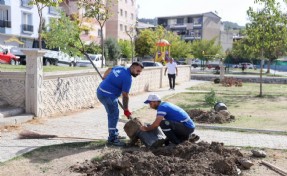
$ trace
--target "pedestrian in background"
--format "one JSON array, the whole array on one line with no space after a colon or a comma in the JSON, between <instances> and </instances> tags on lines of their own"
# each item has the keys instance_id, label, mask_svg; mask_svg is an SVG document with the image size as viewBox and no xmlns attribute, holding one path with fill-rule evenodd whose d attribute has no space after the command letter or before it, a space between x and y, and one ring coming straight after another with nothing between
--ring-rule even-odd
<instances>
[{"instance_id":1,"label":"pedestrian in background","mask_svg":"<svg viewBox=\"0 0 287 176\"><path fill-rule=\"evenodd\" d=\"M125 116L130 117L131 113L128 108L129 98L129 92L131 87L132 81L132 76L135 77L139 75L144 67L140 62L134 62L129 68L121 66L117 66L110 68L104 73L103 80L100 84L97 89L97 96L99 100L104 106L106 110L108 117L108 132L109 130L108 144L118 146L122 146L125 144L119 140L119 136L118 132L117 125L119 118L118 97L122 94L122 102Z\"/></svg>"},{"instance_id":2,"label":"pedestrian in background","mask_svg":"<svg viewBox=\"0 0 287 176\"><path fill-rule=\"evenodd\" d=\"M168 76L170 89L168 90L175 90L175 81L177 74L178 76L178 71L176 61L175 63L173 58L170 58L168 63L166 65L165 71L164 75L166 75L167 70L168 72Z\"/></svg>"}]
</instances>

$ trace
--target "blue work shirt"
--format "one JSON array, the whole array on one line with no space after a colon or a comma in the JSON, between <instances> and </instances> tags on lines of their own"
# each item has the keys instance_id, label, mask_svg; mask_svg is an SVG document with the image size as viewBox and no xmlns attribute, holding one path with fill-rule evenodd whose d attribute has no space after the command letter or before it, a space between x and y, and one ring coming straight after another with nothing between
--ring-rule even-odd
<instances>
[{"instance_id":1,"label":"blue work shirt","mask_svg":"<svg viewBox=\"0 0 287 176\"><path fill-rule=\"evenodd\" d=\"M120 93L125 92L129 93L131 86L132 82L132 78L131 74L130 69L122 66L115 66L117 67L113 67L109 74L107 76L100 84L97 90L97 91L99 94L113 98L117 98L122 94Z\"/></svg>"},{"instance_id":2,"label":"blue work shirt","mask_svg":"<svg viewBox=\"0 0 287 176\"><path fill-rule=\"evenodd\" d=\"M157 116L162 116L167 120L179 122L183 123L186 127L193 128L195 128L195 124L194 123L187 113L181 108L171 103L167 102L161 102L157 110Z\"/></svg>"}]
</instances>

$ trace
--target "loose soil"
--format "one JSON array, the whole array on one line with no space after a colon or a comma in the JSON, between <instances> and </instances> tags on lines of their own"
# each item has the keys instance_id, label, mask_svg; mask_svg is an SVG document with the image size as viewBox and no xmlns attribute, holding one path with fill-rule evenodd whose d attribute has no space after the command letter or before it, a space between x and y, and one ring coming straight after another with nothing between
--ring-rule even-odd
<instances>
[{"instance_id":1,"label":"loose soil","mask_svg":"<svg viewBox=\"0 0 287 176\"><path fill-rule=\"evenodd\" d=\"M240 172L239 168L244 169L239 163L238 160L243 158L243 154L237 149L228 149L223 146L223 144L214 142L210 144L205 142L193 143L187 141L177 146L169 147L169 146L151 150L140 149L128 149L108 154L102 157L100 162L96 160L90 161L85 161L84 163L75 165L71 167L71 171L77 172L86 175L104 175L108 176L113 175L129 175L134 176L157 175L236 175Z\"/></svg>"},{"instance_id":2,"label":"loose soil","mask_svg":"<svg viewBox=\"0 0 287 176\"><path fill-rule=\"evenodd\" d=\"M243 149L227 147L215 142L210 144L204 142L196 143L187 142L175 147L169 146L151 150L135 147L123 148L92 145L94 143L82 143L64 144L56 146L47 147L34 151L19 158L0 164L0 175L19 176L35 175L40 176L60 176L99 175L119 175L119 173L130 175L172 175L174 172L174 175L234 175L236 167L241 168L237 161L240 158L245 158L251 160L254 164L250 170L242 170L243 175L248 176L259 176L266 175L275 176L279 174L260 164L262 158L252 158L251 149ZM287 152L283 150L277 150L263 149L268 154L264 160L276 166L286 170L287 156ZM95 169L99 169L97 173ZM224 172L227 174L219 174Z\"/></svg>"},{"instance_id":3,"label":"loose soil","mask_svg":"<svg viewBox=\"0 0 287 176\"><path fill-rule=\"evenodd\" d=\"M217 112L213 110L209 111L206 111L198 109L192 109L186 112L190 115L189 116L193 119L193 121L200 123L220 123L218 124L228 123L235 120L235 116L230 114L227 110L224 110Z\"/></svg>"}]
</instances>

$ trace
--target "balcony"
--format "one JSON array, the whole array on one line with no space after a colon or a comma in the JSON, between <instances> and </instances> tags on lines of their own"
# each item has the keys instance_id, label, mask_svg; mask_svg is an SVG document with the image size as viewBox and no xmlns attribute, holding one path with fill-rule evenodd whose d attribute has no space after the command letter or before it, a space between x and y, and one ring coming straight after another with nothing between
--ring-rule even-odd
<instances>
[{"instance_id":1,"label":"balcony","mask_svg":"<svg viewBox=\"0 0 287 176\"><path fill-rule=\"evenodd\" d=\"M23 24L22 25L22 32L25 33L33 33L33 25Z\"/></svg>"},{"instance_id":2,"label":"balcony","mask_svg":"<svg viewBox=\"0 0 287 176\"><path fill-rule=\"evenodd\" d=\"M197 35L198 36L192 35L186 35L182 36L182 39L187 40L200 40L201 38L201 36Z\"/></svg>"},{"instance_id":3,"label":"balcony","mask_svg":"<svg viewBox=\"0 0 287 176\"><path fill-rule=\"evenodd\" d=\"M187 25L185 24L173 24L168 26L170 27L168 28L173 29L186 29Z\"/></svg>"},{"instance_id":4,"label":"balcony","mask_svg":"<svg viewBox=\"0 0 287 176\"><path fill-rule=\"evenodd\" d=\"M11 21L8 21L0 20L0 27L3 28L11 28Z\"/></svg>"},{"instance_id":5,"label":"balcony","mask_svg":"<svg viewBox=\"0 0 287 176\"><path fill-rule=\"evenodd\" d=\"M11 5L10 0L0 0L0 5L4 5L9 6Z\"/></svg>"}]
</instances>

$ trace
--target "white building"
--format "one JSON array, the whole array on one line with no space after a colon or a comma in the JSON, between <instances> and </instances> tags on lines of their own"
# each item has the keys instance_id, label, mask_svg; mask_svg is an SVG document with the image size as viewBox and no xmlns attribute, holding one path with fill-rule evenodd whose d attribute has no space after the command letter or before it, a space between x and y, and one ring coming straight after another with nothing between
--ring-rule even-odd
<instances>
[{"instance_id":1,"label":"white building","mask_svg":"<svg viewBox=\"0 0 287 176\"><path fill-rule=\"evenodd\" d=\"M5 45L11 45L30 48L32 47L33 40L38 37L38 33L39 19L38 12L36 6L29 6L29 0L0 0L0 44ZM51 18L54 18L59 16L58 12L56 11L54 7L45 7L43 10L43 17L45 21L45 25L48 24ZM17 39L24 43L21 44L15 40L11 40L11 38Z\"/></svg>"}]
</instances>

